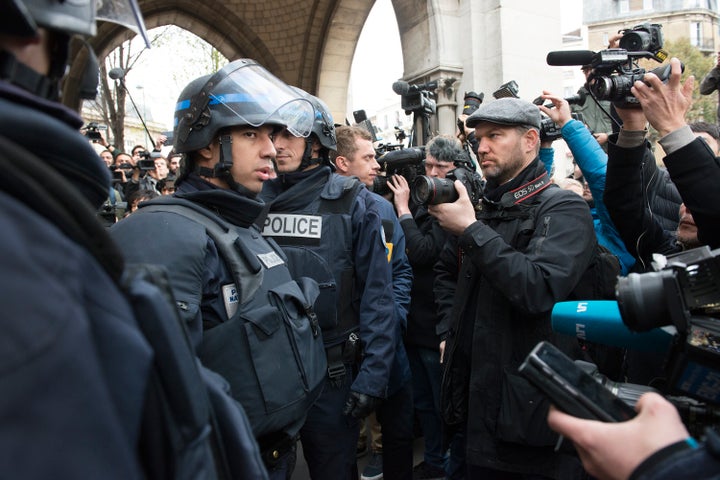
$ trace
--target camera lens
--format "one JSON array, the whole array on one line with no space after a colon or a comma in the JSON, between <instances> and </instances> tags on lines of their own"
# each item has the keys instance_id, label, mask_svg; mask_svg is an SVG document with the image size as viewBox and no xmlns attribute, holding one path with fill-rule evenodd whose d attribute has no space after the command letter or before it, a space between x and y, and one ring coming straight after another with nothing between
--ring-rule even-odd
<instances>
[{"instance_id":1,"label":"camera lens","mask_svg":"<svg viewBox=\"0 0 720 480\"><path fill-rule=\"evenodd\" d=\"M391 192L390 188L388 186L388 180L386 176L381 175L377 175L373 180L372 191L373 192L379 195L384 195Z\"/></svg>"},{"instance_id":2,"label":"camera lens","mask_svg":"<svg viewBox=\"0 0 720 480\"><path fill-rule=\"evenodd\" d=\"M667 279L675 279L672 271L663 270L658 272L650 272L641 274L631 273L624 277L619 277L616 289L618 307L624 322L632 331L646 331L656 327L673 324L672 319L669 312L666 299L665 283Z\"/></svg>"},{"instance_id":3,"label":"camera lens","mask_svg":"<svg viewBox=\"0 0 720 480\"><path fill-rule=\"evenodd\" d=\"M631 89L634 79L632 76L618 75L612 76L596 77L591 87L593 92L598 99L612 101L620 101L632 96Z\"/></svg>"},{"instance_id":4,"label":"camera lens","mask_svg":"<svg viewBox=\"0 0 720 480\"><path fill-rule=\"evenodd\" d=\"M418 176L413 183L411 190L411 198L416 204L423 205L431 205L454 202L458 199L458 195L456 191L452 180L425 176Z\"/></svg>"},{"instance_id":5,"label":"camera lens","mask_svg":"<svg viewBox=\"0 0 720 480\"><path fill-rule=\"evenodd\" d=\"M628 51L644 51L648 50L651 44L651 36L648 32L640 31L632 31L634 32L629 32L623 35L619 42L619 47Z\"/></svg>"}]
</instances>

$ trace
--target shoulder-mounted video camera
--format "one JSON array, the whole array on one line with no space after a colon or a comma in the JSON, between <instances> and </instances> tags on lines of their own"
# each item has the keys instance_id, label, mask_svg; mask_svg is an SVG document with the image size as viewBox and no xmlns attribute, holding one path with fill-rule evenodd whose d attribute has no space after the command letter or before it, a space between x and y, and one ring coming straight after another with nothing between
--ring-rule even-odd
<instances>
[{"instance_id":1,"label":"shoulder-mounted video camera","mask_svg":"<svg viewBox=\"0 0 720 480\"><path fill-rule=\"evenodd\" d=\"M636 81L642 81L647 71L638 65L637 61L643 58L652 59L660 63L667 59L668 53L662 49L663 45L662 25L645 23L622 31L622 37L619 41L619 47L596 52L588 51L564 51L550 52L547 57L547 64L557 66L588 65L591 69L585 86L597 100L605 100L613 102L618 107L639 106L638 100L631 94L631 88ZM665 65L651 70L665 83L670 76L670 65Z\"/></svg>"},{"instance_id":2,"label":"shoulder-mounted video camera","mask_svg":"<svg viewBox=\"0 0 720 480\"><path fill-rule=\"evenodd\" d=\"M410 186L417 176L424 174L423 160L425 159L425 146L416 147L402 148L388 151L379 158L377 160L381 167L381 171L385 174L376 176L373 183L372 191L380 195L385 195L391 192L390 188L387 185L388 179L393 175L397 174L402 175L407 181Z\"/></svg>"},{"instance_id":3,"label":"shoulder-mounted video camera","mask_svg":"<svg viewBox=\"0 0 720 480\"><path fill-rule=\"evenodd\" d=\"M604 301L559 302L553 309L552 324L554 330L565 333L573 332L584 340L637 350L654 351L666 354L665 367L667 382L663 389L669 394L685 395L720 407L720 249L712 250L705 246L662 258L665 264L656 272L631 273L625 277L619 277L616 287L617 302Z\"/></svg>"},{"instance_id":4,"label":"shoulder-mounted video camera","mask_svg":"<svg viewBox=\"0 0 720 480\"><path fill-rule=\"evenodd\" d=\"M634 273L619 278L616 291L618 305L624 324L633 331L642 332L658 327L674 326L677 332L667 360L668 382L672 391L679 392L720 405L720 249L711 251L708 246L704 246L666 257L666 265L658 271L639 274Z\"/></svg>"}]
</instances>

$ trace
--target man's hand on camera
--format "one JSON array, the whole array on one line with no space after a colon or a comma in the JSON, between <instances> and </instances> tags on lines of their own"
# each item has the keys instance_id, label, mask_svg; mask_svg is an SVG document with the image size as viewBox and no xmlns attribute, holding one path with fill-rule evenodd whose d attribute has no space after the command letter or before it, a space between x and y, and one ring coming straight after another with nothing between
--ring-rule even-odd
<instances>
[{"instance_id":1,"label":"man's hand on camera","mask_svg":"<svg viewBox=\"0 0 720 480\"><path fill-rule=\"evenodd\" d=\"M398 217L405 214L411 214L409 206L410 192L410 188L406 179L401 175L393 175L388 181L387 185L393 193L393 201Z\"/></svg>"},{"instance_id":2,"label":"man's hand on camera","mask_svg":"<svg viewBox=\"0 0 720 480\"><path fill-rule=\"evenodd\" d=\"M631 89L632 93L641 105L644 113L651 125L657 129L661 137L686 125L685 116L692 103L692 93L694 85L694 76L688 77L683 85L681 82L682 69L680 61L673 57L670 62L671 68L671 73L666 85L653 73L646 73L643 81L636 81Z\"/></svg>"},{"instance_id":3,"label":"man's hand on camera","mask_svg":"<svg viewBox=\"0 0 720 480\"><path fill-rule=\"evenodd\" d=\"M160 151L166 142L167 140L167 136L161 134L156 137L155 144L155 149L156 151Z\"/></svg>"},{"instance_id":4,"label":"man's hand on camera","mask_svg":"<svg viewBox=\"0 0 720 480\"><path fill-rule=\"evenodd\" d=\"M457 180L453 183L460 198L454 202L435 205L430 205L428 208L429 213L436 218L443 229L455 235L461 235L467 227L476 221L475 210L470 200L466 189L461 181Z\"/></svg>"},{"instance_id":5,"label":"man's hand on camera","mask_svg":"<svg viewBox=\"0 0 720 480\"><path fill-rule=\"evenodd\" d=\"M555 95L548 91L544 90L541 98L544 100L548 100L553 104L555 108L548 108L543 105L539 105L540 110L556 123L561 128L569 121L572 119L572 114L569 103L562 97Z\"/></svg>"},{"instance_id":6,"label":"man's hand on camera","mask_svg":"<svg viewBox=\"0 0 720 480\"><path fill-rule=\"evenodd\" d=\"M660 449L690 437L675 407L660 395L655 393L646 393L640 398L635 407L638 412L636 417L626 422L610 423L581 419L564 413L552 407L548 416L548 424L554 430L572 440L587 471L594 477L601 479L625 479L649 456Z\"/></svg>"},{"instance_id":7,"label":"man's hand on camera","mask_svg":"<svg viewBox=\"0 0 720 480\"><path fill-rule=\"evenodd\" d=\"M347 399L343 412L344 415L349 415L358 419L362 419L373 413L382 400L380 398L370 395L356 392L351 390Z\"/></svg>"}]
</instances>

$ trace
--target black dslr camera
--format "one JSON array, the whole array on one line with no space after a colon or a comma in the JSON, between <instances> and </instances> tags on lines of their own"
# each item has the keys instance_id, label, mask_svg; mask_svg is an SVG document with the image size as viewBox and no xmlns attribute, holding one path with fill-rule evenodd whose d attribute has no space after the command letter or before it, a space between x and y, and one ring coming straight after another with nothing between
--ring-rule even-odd
<instances>
[{"instance_id":1,"label":"black dslr camera","mask_svg":"<svg viewBox=\"0 0 720 480\"><path fill-rule=\"evenodd\" d=\"M388 151L377 160L381 167L381 171L386 174L376 176L373 182L372 191L380 195L385 195L391 193L391 191L387 184L390 177L396 174L402 175L408 182L411 186L417 176L424 173L423 161L425 158L425 146L415 147L404 148Z\"/></svg>"},{"instance_id":2,"label":"black dslr camera","mask_svg":"<svg viewBox=\"0 0 720 480\"><path fill-rule=\"evenodd\" d=\"M541 141L550 140L555 140L561 137L561 129L552 119L548 117L543 115L541 120L540 137ZM585 123L583 114L574 112L571 115L572 118L581 122L584 124Z\"/></svg>"},{"instance_id":3,"label":"black dslr camera","mask_svg":"<svg viewBox=\"0 0 720 480\"><path fill-rule=\"evenodd\" d=\"M446 178L430 177L422 174L413 181L411 188L411 200L418 205L434 205L444 203L450 203L456 201L459 197L454 185L454 180L460 180L466 188L470 199L473 205L479 205L484 194L484 183L481 176L475 171L464 154L455 161L455 168L446 174Z\"/></svg>"},{"instance_id":4,"label":"black dslr camera","mask_svg":"<svg viewBox=\"0 0 720 480\"><path fill-rule=\"evenodd\" d=\"M101 131L107 130L107 126L99 124L95 122L90 122L84 127L85 131L84 135L93 143L98 143L102 140L102 136Z\"/></svg>"}]
</instances>

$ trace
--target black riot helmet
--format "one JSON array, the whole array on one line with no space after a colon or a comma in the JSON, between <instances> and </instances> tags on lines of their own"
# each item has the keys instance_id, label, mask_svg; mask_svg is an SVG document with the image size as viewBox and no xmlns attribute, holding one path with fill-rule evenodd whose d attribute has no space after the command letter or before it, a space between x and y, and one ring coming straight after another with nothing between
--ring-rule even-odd
<instances>
[{"instance_id":1,"label":"black riot helmet","mask_svg":"<svg viewBox=\"0 0 720 480\"><path fill-rule=\"evenodd\" d=\"M229 135L221 135L222 131L230 127L271 125L288 129L294 136L307 137L311 133L314 117L314 107L306 97L284 83L255 61L248 59L240 59L230 63L214 74L202 76L190 82L180 94L174 114L174 150L178 153L191 153L206 147L219 138L222 147L220 160L211 172L203 170L202 176L224 177L230 185L235 185L230 176L230 169L232 165L231 139ZM190 154L182 178L196 168Z\"/></svg>"},{"instance_id":2,"label":"black riot helmet","mask_svg":"<svg viewBox=\"0 0 720 480\"><path fill-rule=\"evenodd\" d=\"M327 105L319 98L297 87L292 87L300 94L310 101L314 109L314 116L311 133L306 139L306 145L301 162L296 171L303 171L313 165L324 163L334 169L329 152L337 150L337 144L334 120ZM320 145L319 158L312 158L312 149L314 140L318 141Z\"/></svg>"},{"instance_id":3,"label":"black riot helmet","mask_svg":"<svg viewBox=\"0 0 720 480\"><path fill-rule=\"evenodd\" d=\"M42 27L53 33L53 40L50 70L47 74L36 72L8 55L2 57L2 71L6 74L3 78L35 94L54 100L59 97L59 83L67 69L70 38L74 35L85 37L95 36L97 29L96 21L108 21L122 25L141 35L149 48L149 43L142 16L136 0L3 0L3 15L0 21L0 33L14 36L31 37L37 35L37 28ZM87 68L91 70L83 75L84 78L97 78L97 61L88 45L91 58Z\"/></svg>"}]
</instances>

